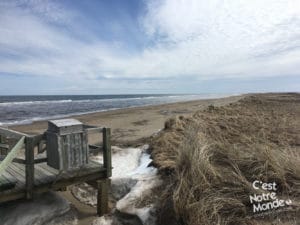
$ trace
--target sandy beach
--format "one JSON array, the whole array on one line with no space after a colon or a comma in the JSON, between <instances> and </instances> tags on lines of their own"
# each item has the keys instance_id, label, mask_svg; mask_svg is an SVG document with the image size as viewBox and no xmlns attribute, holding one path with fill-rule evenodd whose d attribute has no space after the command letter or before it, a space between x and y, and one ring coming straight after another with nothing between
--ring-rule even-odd
<instances>
[{"instance_id":1,"label":"sandy beach","mask_svg":"<svg viewBox=\"0 0 300 225\"><path fill-rule=\"evenodd\" d=\"M96 1L0 0L0 225L230 225L300 225L300 129L300 50L299 46L300 0L274 1L186 1L132 0Z\"/></svg>"},{"instance_id":2,"label":"sandy beach","mask_svg":"<svg viewBox=\"0 0 300 225\"><path fill-rule=\"evenodd\" d=\"M77 116L71 116L86 124L106 127L110 127L112 130L112 141L114 145L123 146L134 146L138 144L147 142L146 139L164 127L164 123L168 118L181 115L186 116L205 108L210 105L219 106L225 105L239 100L243 96L233 96L224 98L190 101L166 104L131 108L102 112L88 114ZM33 133L35 134L44 132L47 128L47 121L40 121L25 125L11 126L12 129L27 133ZM92 137L92 142L97 142L97 137Z\"/></svg>"},{"instance_id":3,"label":"sandy beach","mask_svg":"<svg viewBox=\"0 0 300 225\"><path fill-rule=\"evenodd\" d=\"M134 147L149 143L149 138L155 133L162 129L166 120L169 118L179 116L187 116L192 114L199 110L207 108L209 105L220 106L235 102L242 98L244 96L233 96L231 97L212 99L191 101L149 106L124 109L102 112L88 114L77 116L71 116L86 124L109 127L112 129L112 141L114 146L129 147ZM72 203L72 210L65 216L70 217L75 213L78 220L78 225L91 224L96 218L96 209L79 201L72 195L70 190L58 193ZM47 128L47 121L39 121L31 124L14 126L9 127L12 129L26 133L43 133ZM89 137L91 143L97 143L101 138L96 135Z\"/></svg>"},{"instance_id":4,"label":"sandy beach","mask_svg":"<svg viewBox=\"0 0 300 225\"><path fill-rule=\"evenodd\" d=\"M194 146L196 138L192 135L187 145L178 145L185 142L182 135L194 126L200 127L195 135L202 138L200 143L215 143L219 140L221 146L225 143L227 147L221 148L221 152L215 155L225 157L224 152L229 155L228 160L237 157L246 157L246 160L238 160L238 162L247 162L247 149L255 158L249 159L263 163L272 156L264 154L263 144L273 147L267 151L273 151L275 161L280 159L279 152L286 151L282 156L288 162L277 168L275 163L272 168L276 171L281 170L297 171L297 157L295 150L299 144L297 129L299 122L299 95L295 93L270 93L268 94L250 94L214 99L210 99L131 108L87 114L73 117L86 124L112 128L113 155L112 159L114 167L111 186L109 205L111 213L103 217L97 217L95 205L96 190L83 184L69 186L67 191L57 192L57 199L70 203L71 210L52 220L51 225L62 225L108 224L112 221L124 221L120 224L144 224L139 210L146 209L155 210L147 214L147 221L156 221L160 224L177 224L175 212L168 205L166 192L171 196L176 183L171 183L177 180L175 171L188 165L199 166L194 171L200 171L205 162L199 163L199 160L206 161L202 156L191 157L188 162L182 161L182 167L176 168L180 159L178 149L185 148L182 154L188 154L189 146ZM12 129L31 134L43 133L47 128L47 121L40 121L25 125L11 126ZM251 192L243 191L236 201L241 201L248 214L252 215L248 208L248 196ZM245 170L241 167L242 179L252 180L248 176L256 175L257 171L251 172L252 166ZM297 195L298 191L295 187L290 193L292 197L293 207L297 208L298 200ZM124 187L130 188L128 194L119 199L115 196ZM96 144L102 139L96 134L89 136L89 141ZM285 225L291 225L290 220L293 216L293 209L285 219ZM147 151L144 156L142 150L146 143L151 145L145 148L150 149L151 153ZM185 198L178 201L174 207L185 207L188 203L179 205ZM293 183L296 176L297 172L293 172L293 176L286 181ZM265 174L264 167L258 164L258 168L262 169L257 176ZM186 180L190 182L194 180L198 184L202 182L194 177ZM161 213L154 213L156 209L149 206L154 204ZM219 170L222 175L225 169L221 163ZM142 175L133 171L141 171L142 167L146 173ZM285 194L278 191L279 198L285 198ZM190 218L198 218L197 214L192 214ZM216 148L208 149L209 152L214 152ZM275 177L280 185L281 178ZM210 208L210 202L203 207ZM162 131L153 138L153 134ZM239 150L244 154L235 154ZM239 148L234 148L238 142ZM256 141L260 141L260 145L257 145ZM131 181L138 182L131 185ZM192 183L191 187L198 186ZM224 216L221 210L219 215ZM233 148L228 144L233 143ZM219 188L228 184L224 183ZM186 160L188 156L181 158ZM231 174L229 167L227 172ZM179 180L185 180L185 176ZM206 218L208 222L212 218ZM294 158L289 156L295 154ZM269 220L265 220L268 225ZM203 224L213 224L207 222ZM206 191L212 190L205 188Z\"/></svg>"}]
</instances>

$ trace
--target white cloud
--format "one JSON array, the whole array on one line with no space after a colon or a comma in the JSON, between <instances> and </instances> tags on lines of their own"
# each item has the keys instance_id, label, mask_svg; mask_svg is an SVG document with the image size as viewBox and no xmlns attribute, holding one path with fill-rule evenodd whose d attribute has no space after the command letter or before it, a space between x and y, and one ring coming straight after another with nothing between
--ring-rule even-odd
<instances>
[{"instance_id":1,"label":"white cloud","mask_svg":"<svg viewBox=\"0 0 300 225\"><path fill-rule=\"evenodd\" d=\"M300 1L236 1L193 1L167 0L161 6L158 0L149 5L148 15L145 19L145 28L148 34L154 36L161 36L164 43L169 44L174 56L180 61L181 60L182 70L176 70L177 72L184 71L186 68L183 63L186 59L189 67L187 72L199 74L199 76L215 76L228 74L253 76L258 75L278 75L276 72L271 74L266 71L255 70L256 66L261 67L262 62L266 63L270 66L277 66L278 56L287 64L291 63L293 67L295 62L295 58L290 58L289 52L283 52L274 58L272 54L266 59L262 58L256 59L255 55L267 54L281 48L289 49L299 52L300 42ZM289 71L280 71L291 74L299 72ZM253 68L249 72L249 67Z\"/></svg>"},{"instance_id":2,"label":"white cloud","mask_svg":"<svg viewBox=\"0 0 300 225\"><path fill-rule=\"evenodd\" d=\"M76 38L69 32L59 27L57 23L68 26L76 16L74 12L67 11L59 4L46 1L22 1L17 4L2 3L0 11L0 66L0 72L5 73L30 74L41 76L63 76L75 79L120 78L158 78L184 76L193 76L198 79L211 79L229 77L273 76L286 75L299 75L300 55L300 4L298 0L276 1L272 0L256 1L233 1L168 0L164 1L156 0L147 1L147 12L141 20L141 29L155 44L147 47L132 55L126 52L121 44L114 45L103 42L100 38L91 42L82 41ZM19 4L26 4L25 8ZM119 25L115 24L116 30Z\"/></svg>"}]
</instances>

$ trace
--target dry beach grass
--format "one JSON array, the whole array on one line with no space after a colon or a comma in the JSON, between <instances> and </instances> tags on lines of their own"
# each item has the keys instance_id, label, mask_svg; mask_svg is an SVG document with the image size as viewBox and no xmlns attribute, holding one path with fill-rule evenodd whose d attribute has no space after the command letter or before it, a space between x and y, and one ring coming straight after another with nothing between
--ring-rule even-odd
<instances>
[{"instance_id":1,"label":"dry beach grass","mask_svg":"<svg viewBox=\"0 0 300 225\"><path fill-rule=\"evenodd\" d=\"M160 170L166 181L166 190L163 196L165 200L162 206L164 214L166 206L177 219L178 223L191 225L208 224L228 225L239 224L297 224L296 216L299 211L300 181L300 94L263 94L248 96L236 103L221 107L210 106L206 110L197 112L193 116L172 118L166 122L164 131L156 138L152 140L152 156L155 164ZM276 182L279 188L276 193L279 199L292 199L292 204L289 208L285 208L285 213L275 213L266 217L253 218L252 207L249 200L249 195L260 194L265 191L253 189L252 184L253 180L260 180L266 182ZM160 220L161 224L166 224L166 220Z\"/></svg>"}]
</instances>

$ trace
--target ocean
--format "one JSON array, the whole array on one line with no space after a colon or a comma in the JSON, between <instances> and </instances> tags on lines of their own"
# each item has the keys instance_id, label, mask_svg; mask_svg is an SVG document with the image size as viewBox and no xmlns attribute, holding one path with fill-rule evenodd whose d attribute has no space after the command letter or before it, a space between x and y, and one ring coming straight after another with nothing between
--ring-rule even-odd
<instances>
[{"instance_id":1,"label":"ocean","mask_svg":"<svg viewBox=\"0 0 300 225\"><path fill-rule=\"evenodd\" d=\"M230 95L218 94L181 95L167 95L162 95L75 95L27 96L0 96L0 126L5 126L21 124L28 124L36 121L59 118L76 115L126 108L150 105L154 105L184 101L224 97L228 96Z\"/></svg>"}]
</instances>

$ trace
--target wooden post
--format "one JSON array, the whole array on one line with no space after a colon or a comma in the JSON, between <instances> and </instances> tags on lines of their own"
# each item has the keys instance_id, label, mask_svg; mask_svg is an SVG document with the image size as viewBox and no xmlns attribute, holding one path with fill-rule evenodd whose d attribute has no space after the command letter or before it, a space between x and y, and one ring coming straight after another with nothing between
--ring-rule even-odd
<instances>
[{"instance_id":1,"label":"wooden post","mask_svg":"<svg viewBox=\"0 0 300 225\"><path fill-rule=\"evenodd\" d=\"M0 155L6 155L8 154L9 146L8 144L5 144L6 140L5 141L5 136L1 135L0 136Z\"/></svg>"},{"instance_id":2,"label":"wooden post","mask_svg":"<svg viewBox=\"0 0 300 225\"><path fill-rule=\"evenodd\" d=\"M97 197L97 214L98 216L102 216L107 213L108 213L108 189L109 179L106 179L102 180L98 180L97 183L98 192Z\"/></svg>"},{"instance_id":3,"label":"wooden post","mask_svg":"<svg viewBox=\"0 0 300 225\"><path fill-rule=\"evenodd\" d=\"M26 198L28 199L32 199L33 195L34 177L34 141L32 137L26 137L25 150L25 151L26 171L25 169L26 177Z\"/></svg>"},{"instance_id":4,"label":"wooden post","mask_svg":"<svg viewBox=\"0 0 300 225\"><path fill-rule=\"evenodd\" d=\"M42 140L38 142L38 151L39 155L41 153L43 153L43 144L44 144Z\"/></svg>"},{"instance_id":5,"label":"wooden post","mask_svg":"<svg viewBox=\"0 0 300 225\"><path fill-rule=\"evenodd\" d=\"M103 152L104 168L106 168L106 173L107 177L111 177L112 175L112 168L111 151L110 135L111 136L110 128L103 128Z\"/></svg>"}]
</instances>

